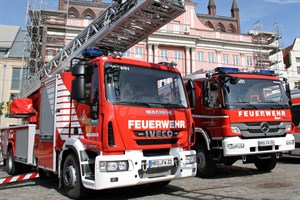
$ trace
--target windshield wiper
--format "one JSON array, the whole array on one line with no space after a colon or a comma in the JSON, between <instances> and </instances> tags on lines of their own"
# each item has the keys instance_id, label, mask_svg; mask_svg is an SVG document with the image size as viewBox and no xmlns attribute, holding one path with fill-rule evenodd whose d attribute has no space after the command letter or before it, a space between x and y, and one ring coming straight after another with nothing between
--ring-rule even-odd
<instances>
[{"instance_id":1,"label":"windshield wiper","mask_svg":"<svg viewBox=\"0 0 300 200\"><path fill-rule=\"evenodd\" d=\"M251 107L255 109L256 109L258 108L254 105L248 102L229 102L232 103L240 103L244 105L248 105L246 106ZM247 109L244 107L242 107L242 109Z\"/></svg>"},{"instance_id":2,"label":"windshield wiper","mask_svg":"<svg viewBox=\"0 0 300 200\"><path fill-rule=\"evenodd\" d=\"M130 101L122 101L118 102L118 104L127 105L135 105L142 106L151 107L149 103L144 102Z\"/></svg>"},{"instance_id":3,"label":"windshield wiper","mask_svg":"<svg viewBox=\"0 0 300 200\"><path fill-rule=\"evenodd\" d=\"M161 105L168 108L181 108L185 106L177 104L171 103L162 103Z\"/></svg>"},{"instance_id":4,"label":"windshield wiper","mask_svg":"<svg viewBox=\"0 0 300 200\"><path fill-rule=\"evenodd\" d=\"M271 101L266 101L262 103L270 103L275 104L281 108L284 109L284 106L278 103L279 102ZM273 107L272 106L272 108L273 108Z\"/></svg>"}]
</instances>

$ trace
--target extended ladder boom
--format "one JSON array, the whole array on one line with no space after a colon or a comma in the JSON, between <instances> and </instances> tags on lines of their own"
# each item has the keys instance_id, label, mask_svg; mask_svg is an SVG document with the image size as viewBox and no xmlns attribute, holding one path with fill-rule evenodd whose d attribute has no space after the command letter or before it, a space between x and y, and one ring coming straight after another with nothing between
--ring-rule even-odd
<instances>
[{"instance_id":1,"label":"extended ladder boom","mask_svg":"<svg viewBox=\"0 0 300 200\"><path fill-rule=\"evenodd\" d=\"M120 3L114 2L88 26L82 31L50 61L35 74L27 79L22 85L21 93L20 97L27 97L40 87L41 82L45 81L51 76L68 69L71 59L79 56L85 48L97 48L111 52L113 51L124 52L139 42L146 38L154 32L174 19L185 12L185 8L183 2L185 0L122 0Z\"/></svg>"}]
</instances>

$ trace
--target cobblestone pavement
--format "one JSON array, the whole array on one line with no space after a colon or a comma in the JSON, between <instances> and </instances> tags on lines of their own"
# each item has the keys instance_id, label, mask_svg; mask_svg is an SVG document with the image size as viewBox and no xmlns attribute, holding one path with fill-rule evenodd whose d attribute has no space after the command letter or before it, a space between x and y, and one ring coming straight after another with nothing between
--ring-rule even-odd
<instances>
[{"instance_id":1,"label":"cobblestone pavement","mask_svg":"<svg viewBox=\"0 0 300 200\"><path fill-rule=\"evenodd\" d=\"M154 189L147 186L140 186L109 190L99 191L90 191L88 199L143 199L147 200L152 199L159 199L165 200L170 199L174 200L191 199L220 199L224 200L231 199L241 199L250 200L259 199L263 200L276 199L296 199L300 199L300 159L285 159L280 161L272 172L268 173L264 173L257 171L253 164L249 164L243 165L239 162L230 167L224 166L218 166L218 172L215 177L207 179L203 179L195 177L172 181L166 188ZM54 178L52 179L40 180L38 179L6 185L0 185L0 199L51 199L59 200L64 199L68 199L63 190L58 188L58 180ZM0 169L0 178L7 177L7 174L1 166Z\"/></svg>"}]
</instances>

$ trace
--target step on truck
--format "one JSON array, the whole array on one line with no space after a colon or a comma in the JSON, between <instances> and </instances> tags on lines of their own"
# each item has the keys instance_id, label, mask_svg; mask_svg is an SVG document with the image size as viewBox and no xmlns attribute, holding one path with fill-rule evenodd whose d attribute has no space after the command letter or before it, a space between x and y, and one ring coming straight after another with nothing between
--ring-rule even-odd
<instances>
[{"instance_id":1,"label":"step on truck","mask_svg":"<svg viewBox=\"0 0 300 200\"><path fill-rule=\"evenodd\" d=\"M194 124L183 80L179 71L168 63L158 64L122 58L120 52L124 52L156 30L174 19L185 11L182 0L128 0L126 1L115 1L104 13L100 15L50 61L26 79L22 86L21 96L10 103L10 116L21 118L22 123L17 126L0 128L2 153L7 171L11 175L19 173L28 168L37 169L40 177L51 175L56 175L59 181L59 185L65 189L67 195L72 198L80 198L86 194L87 189L99 190L146 184L150 184L154 187L165 186L172 180L196 175L196 152L190 149L194 141Z\"/></svg>"},{"instance_id":2,"label":"step on truck","mask_svg":"<svg viewBox=\"0 0 300 200\"><path fill-rule=\"evenodd\" d=\"M197 175L201 177L208 177L214 175L216 170L216 164L221 163L230 166L240 159L245 163L254 163L258 170L265 171L271 171L276 165L278 157L284 152L290 151L294 149L295 143L294 135L290 133L294 125L291 122L291 115L289 101L289 85L274 75L273 71L269 70L262 70L258 72L240 72L238 68L217 67L215 71L204 74L192 74L185 77L187 83L193 82L193 88L188 83L187 88L191 100L196 98L196 106L193 108L192 113L196 127L196 141L193 147L197 153Z\"/></svg>"}]
</instances>

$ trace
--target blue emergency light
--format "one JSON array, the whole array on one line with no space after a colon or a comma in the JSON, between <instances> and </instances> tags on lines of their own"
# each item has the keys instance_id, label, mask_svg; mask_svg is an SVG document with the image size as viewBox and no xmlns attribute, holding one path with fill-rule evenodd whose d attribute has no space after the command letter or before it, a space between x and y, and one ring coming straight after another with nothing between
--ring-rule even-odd
<instances>
[{"instance_id":1,"label":"blue emergency light","mask_svg":"<svg viewBox=\"0 0 300 200\"><path fill-rule=\"evenodd\" d=\"M226 73L231 72L235 73L239 72L239 69L238 68L226 67L217 67L216 69L215 67L215 72L228 72Z\"/></svg>"},{"instance_id":2,"label":"blue emergency light","mask_svg":"<svg viewBox=\"0 0 300 200\"><path fill-rule=\"evenodd\" d=\"M263 69L259 70L260 75L261 74L269 75L273 75L276 73L272 70L261 70Z\"/></svg>"},{"instance_id":3,"label":"blue emergency light","mask_svg":"<svg viewBox=\"0 0 300 200\"><path fill-rule=\"evenodd\" d=\"M82 53L83 56L86 57L98 57L103 55L103 52L101 50L95 49L85 49Z\"/></svg>"}]
</instances>

